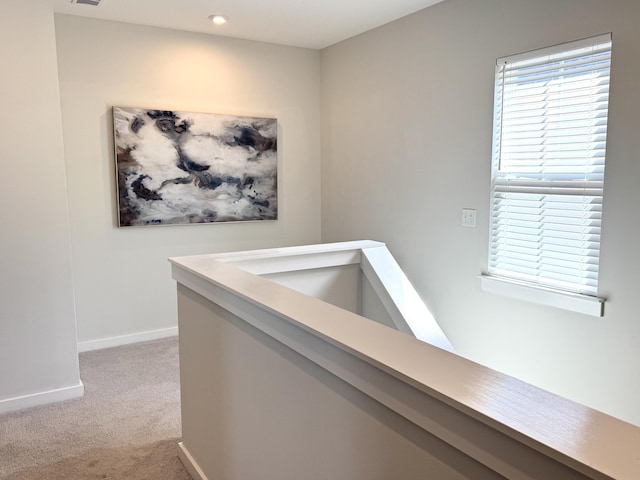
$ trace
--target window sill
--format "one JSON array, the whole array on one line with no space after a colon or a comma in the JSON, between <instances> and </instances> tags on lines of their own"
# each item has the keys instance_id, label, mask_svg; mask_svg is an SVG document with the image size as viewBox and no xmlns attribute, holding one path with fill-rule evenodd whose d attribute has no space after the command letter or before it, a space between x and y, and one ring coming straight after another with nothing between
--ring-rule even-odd
<instances>
[{"instance_id":1,"label":"window sill","mask_svg":"<svg viewBox=\"0 0 640 480\"><path fill-rule=\"evenodd\" d=\"M575 294L557 291L550 289L528 285L505 279L491 276L484 274L480 276L482 290L487 292L494 293L522 300L567 310L593 316L600 317L604 316L604 299L585 295Z\"/></svg>"}]
</instances>

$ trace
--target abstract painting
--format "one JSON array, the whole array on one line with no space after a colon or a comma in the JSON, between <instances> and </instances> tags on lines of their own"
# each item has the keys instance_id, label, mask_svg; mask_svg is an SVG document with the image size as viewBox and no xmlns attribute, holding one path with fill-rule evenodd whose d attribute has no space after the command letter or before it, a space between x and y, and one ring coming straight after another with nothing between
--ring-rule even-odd
<instances>
[{"instance_id":1,"label":"abstract painting","mask_svg":"<svg viewBox=\"0 0 640 480\"><path fill-rule=\"evenodd\" d=\"M119 215L119 226L140 226L269 220L277 219L277 119L149 109L113 107Z\"/></svg>"}]
</instances>

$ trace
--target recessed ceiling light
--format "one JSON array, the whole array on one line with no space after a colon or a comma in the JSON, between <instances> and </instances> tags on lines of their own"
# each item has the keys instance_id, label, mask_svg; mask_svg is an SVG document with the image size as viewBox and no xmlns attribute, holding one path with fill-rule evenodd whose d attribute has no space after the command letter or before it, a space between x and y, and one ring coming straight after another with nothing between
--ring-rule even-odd
<instances>
[{"instance_id":1,"label":"recessed ceiling light","mask_svg":"<svg viewBox=\"0 0 640 480\"><path fill-rule=\"evenodd\" d=\"M215 25L222 25L228 22L229 18L229 17L219 14L213 14L208 17Z\"/></svg>"}]
</instances>

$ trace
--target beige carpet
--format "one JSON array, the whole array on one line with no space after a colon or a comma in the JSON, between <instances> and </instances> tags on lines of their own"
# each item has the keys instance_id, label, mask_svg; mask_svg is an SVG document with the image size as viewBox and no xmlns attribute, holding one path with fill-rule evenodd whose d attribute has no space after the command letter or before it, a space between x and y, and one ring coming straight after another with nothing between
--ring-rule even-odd
<instances>
[{"instance_id":1,"label":"beige carpet","mask_svg":"<svg viewBox=\"0 0 640 480\"><path fill-rule=\"evenodd\" d=\"M0 480L110 479L145 480L191 480L177 456L180 427L178 354L177 337L145 343L84 353L80 355L81 377L85 386L85 394L83 398L8 414L0 415Z\"/></svg>"}]
</instances>

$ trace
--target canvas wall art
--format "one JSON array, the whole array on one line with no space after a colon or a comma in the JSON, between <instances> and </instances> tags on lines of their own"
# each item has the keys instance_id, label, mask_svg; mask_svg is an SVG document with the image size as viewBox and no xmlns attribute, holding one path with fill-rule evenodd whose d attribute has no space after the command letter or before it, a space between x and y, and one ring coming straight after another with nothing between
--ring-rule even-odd
<instances>
[{"instance_id":1,"label":"canvas wall art","mask_svg":"<svg viewBox=\"0 0 640 480\"><path fill-rule=\"evenodd\" d=\"M166 110L113 107L119 215L120 227L242 221L277 220L277 120L273 118L260 118Z\"/></svg>"}]
</instances>

